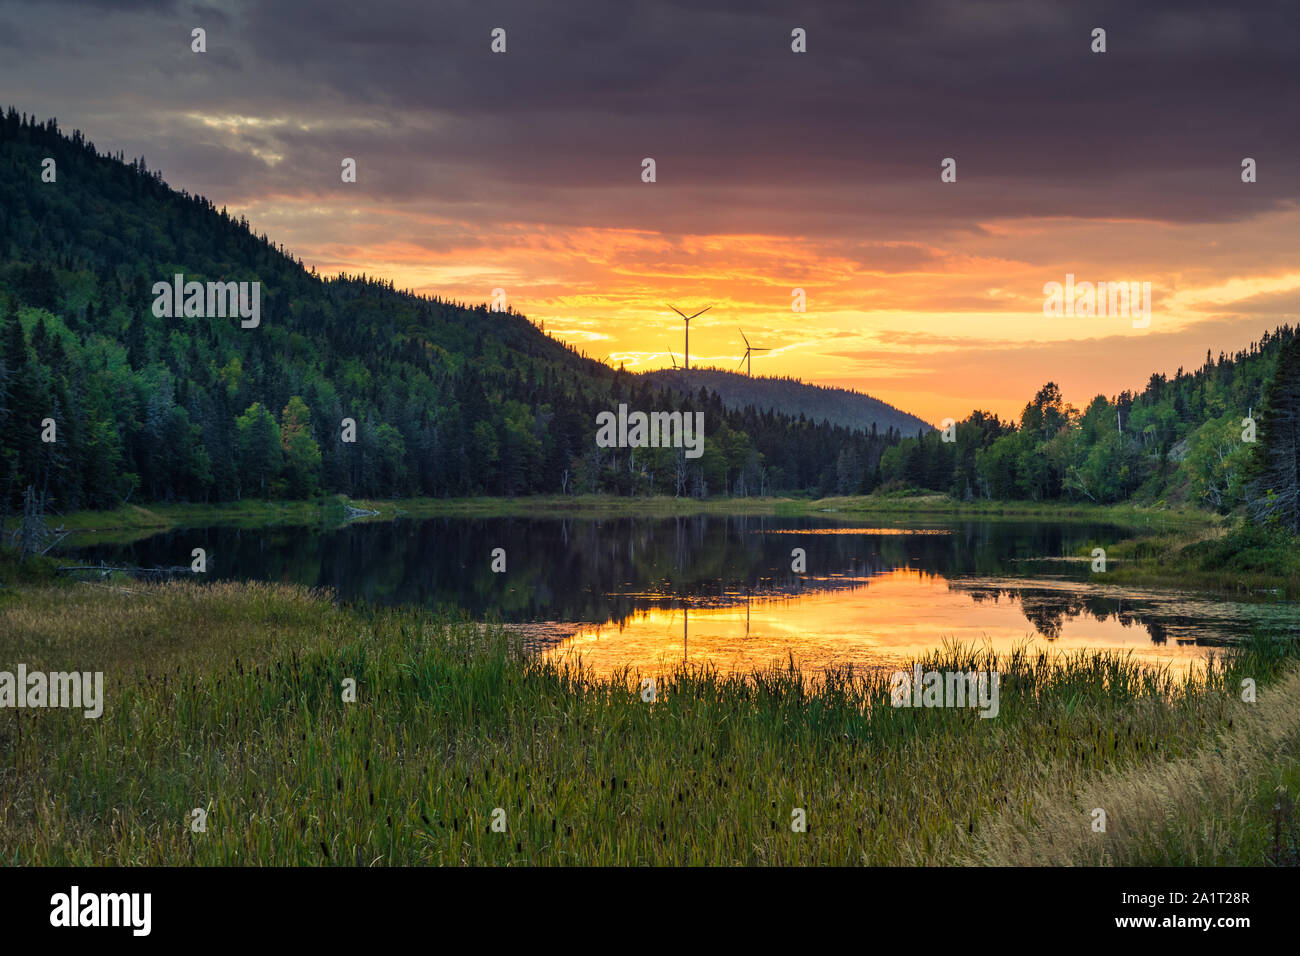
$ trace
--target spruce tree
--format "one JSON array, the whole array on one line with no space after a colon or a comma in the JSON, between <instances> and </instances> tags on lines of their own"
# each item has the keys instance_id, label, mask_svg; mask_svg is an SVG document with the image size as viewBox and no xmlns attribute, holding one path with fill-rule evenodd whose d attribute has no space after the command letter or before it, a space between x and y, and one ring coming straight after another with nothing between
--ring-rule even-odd
<instances>
[{"instance_id":1,"label":"spruce tree","mask_svg":"<svg viewBox=\"0 0 1300 956\"><path fill-rule=\"evenodd\" d=\"M1294 335L1280 351L1273 377L1266 391L1259 430L1259 438L1250 489L1250 512L1253 519L1263 524L1280 526L1294 533L1300 533L1300 335Z\"/></svg>"}]
</instances>

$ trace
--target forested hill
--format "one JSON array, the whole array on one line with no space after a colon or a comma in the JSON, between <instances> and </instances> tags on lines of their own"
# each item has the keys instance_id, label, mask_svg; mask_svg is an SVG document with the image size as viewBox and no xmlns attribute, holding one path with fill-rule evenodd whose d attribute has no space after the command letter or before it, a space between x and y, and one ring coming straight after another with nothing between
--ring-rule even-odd
<instances>
[{"instance_id":1,"label":"forested hill","mask_svg":"<svg viewBox=\"0 0 1300 956\"><path fill-rule=\"evenodd\" d=\"M797 417L802 414L808 419L882 434L892 430L909 437L931 431L933 426L876 398L848 389L819 386L794 379L744 375L721 369L702 368L658 370L644 374L658 383L665 384L680 392L697 391L701 388L717 393L727 408L755 407Z\"/></svg>"},{"instance_id":2,"label":"forested hill","mask_svg":"<svg viewBox=\"0 0 1300 956\"><path fill-rule=\"evenodd\" d=\"M1057 385L1048 381L1026 405L1018 421L1006 422L979 410L955 426L948 442L937 431L920 440L908 439L887 451L881 466L883 485L943 490L964 498L1063 500L1099 502L1192 503L1227 512L1241 508L1300 531L1300 337L1291 326L1281 326L1234 355L1207 353L1203 366L1193 370L1179 369L1173 377L1154 373L1141 392L1126 391L1109 398L1098 394L1078 409L1066 401Z\"/></svg>"},{"instance_id":3,"label":"forested hill","mask_svg":"<svg viewBox=\"0 0 1300 956\"><path fill-rule=\"evenodd\" d=\"M369 496L590 492L695 494L866 491L873 487L881 454L898 436L862 434L768 412L726 409L718 396L697 391L684 395L592 361L546 335L521 315L412 295L365 275L325 279L205 198L173 190L144 161L101 155L87 139L10 110L0 119L0 510L12 508L28 485L45 492L56 510L114 506L126 500L230 500L246 496L305 497L324 491ZM703 411L706 437L703 457L685 460L680 449L597 448L595 416L624 402L639 410ZM188 282L260 282L260 323L248 328L237 318L155 315L153 286L178 274ZM355 442L342 439L348 419L355 421Z\"/></svg>"}]
</instances>

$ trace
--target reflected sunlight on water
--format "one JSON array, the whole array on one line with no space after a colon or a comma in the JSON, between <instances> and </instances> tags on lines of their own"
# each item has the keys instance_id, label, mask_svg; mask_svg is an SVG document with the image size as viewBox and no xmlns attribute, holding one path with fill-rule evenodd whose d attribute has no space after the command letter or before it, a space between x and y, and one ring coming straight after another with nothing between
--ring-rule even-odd
<instances>
[{"instance_id":1,"label":"reflected sunlight on water","mask_svg":"<svg viewBox=\"0 0 1300 956\"><path fill-rule=\"evenodd\" d=\"M894 524L887 518L774 517L758 515L695 515L667 517L449 517L317 527L177 529L124 544L106 543L75 549L77 563L149 567L188 566L194 546L208 550L208 579L264 579L327 589L342 601L431 608L505 624L530 647L549 655L580 654L592 669L606 673L628 667L652 672L684 660L742 672L790 659L812 674L831 665L892 669L949 641L986 642L1000 653L1020 642L1070 651L1109 648L1182 668L1259 627L1297 630L1297 605L1096 583L1087 563L1093 549L1130 536L1127 529L1086 521L934 519L873 528L864 523ZM497 545L509 547L509 570L497 572L488 556Z\"/></svg>"},{"instance_id":2,"label":"reflected sunlight on water","mask_svg":"<svg viewBox=\"0 0 1300 956\"><path fill-rule=\"evenodd\" d=\"M586 666L601 674L627 667L646 672L663 671L684 660L698 664L707 661L723 671L746 671L793 659L805 670L816 671L832 665L893 669L950 640L987 645L1001 654L1019 644L1062 651L1108 649L1132 652L1136 659L1168 663L1182 670L1214 649L1162 638L1169 625L1142 622L1125 608L1125 591L1104 592L1121 595L1089 602L1076 583L1055 589L1041 582L1028 582L1021 593L1004 581L951 581L936 575L903 569L855 581L855 587L782 596L727 595L728 602L652 607L639 610L621 623L575 626L573 635L545 652L554 657L579 654ZM1136 614L1143 603L1140 594L1130 600Z\"/></svg>"}]
</instances>

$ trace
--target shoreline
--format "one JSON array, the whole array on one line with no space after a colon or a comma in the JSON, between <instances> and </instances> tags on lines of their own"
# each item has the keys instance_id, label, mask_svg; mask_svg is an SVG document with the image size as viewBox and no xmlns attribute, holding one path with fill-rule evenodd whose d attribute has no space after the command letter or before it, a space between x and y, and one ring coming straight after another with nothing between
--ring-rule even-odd
<instances>
[{"instance_id":1,"label":"shoreline","mask_svg":"<svg viewBox=\"0 0 1300 956\"><path fill-rule=\"evenodd\" d=\"M128 505L105 511L84 510L49 518L49 523L77 535L132 531L161 532L177 528L222 525L248 526L338 524L393 520L399 518L548 516L635 517L665 517L707 515L850 518L865 514L899 518L1042 518L1054 520L1091 520L1131 527L1156 525L1163 528L1209 527L1223 523L1218 516L1187 508L1024 501L964 502L936 494L907 496L859 496L812 499L786 498L728 498L620 497L608 495L455 498L353 499L340 496L304 501L251 500L209 505L196 503ZM347 508L379 512L348 518Z\"/></svg>"},{"instance_id":2,"label":"shoreline","mask_svg":"<svg viewBox=\"0 0 1300 956\"><path fill-rule=\"evenodd\" d=\"M192 504L125 505L110 511L80 511L47 519L68 535L51 556L72 548L100 544L126 544L158 534L194 527L274 528L311 527L332 530L351 524L439 518L570 518L584 520L718 516L822 519L847 524L868 521L883 525L933 522L992 521L1091 522L1113 526L1126 534L1107 547L1113 568L1094 576L1098 584L1143 585L1198 591L1225 596L1258 598L1270 594L1284 600L1300 597L1300 556L1274 541L1236 543L1238 536L1250 538L1240 521L1185 507L1089 504L1027 501L963 502L938 494L819 498L732 498L700 499L666 497L567 496L436 499L348 499L341 495L308 501L247 501L214 505Z\"/></svg>"}]
</instances>

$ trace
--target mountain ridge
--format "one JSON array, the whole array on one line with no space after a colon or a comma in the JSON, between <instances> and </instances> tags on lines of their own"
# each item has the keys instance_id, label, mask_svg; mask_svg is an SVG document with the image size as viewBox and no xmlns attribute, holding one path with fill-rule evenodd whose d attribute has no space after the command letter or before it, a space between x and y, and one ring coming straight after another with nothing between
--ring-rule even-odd
<instances>
[{"instance_id":1,"label":"mountain ridge","mask_svg":"<svg viewBox=\"0 0 1300 956\"><path fill-rule=\"evenodd\" d=\"M933 431L933 426L921 419L870 395L851 389L807 383L791 377L751 376L722 369L699 368L695 369L659 369L641 374L652 380L668 384L674 390L684 394L703 388L717 393L728 408L754 407L795 416L802 414L809 420L871 432L874 427L880 434L893 430L907 438Z\"/></svg>"}]
</instances>

